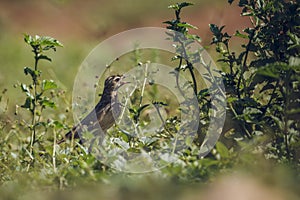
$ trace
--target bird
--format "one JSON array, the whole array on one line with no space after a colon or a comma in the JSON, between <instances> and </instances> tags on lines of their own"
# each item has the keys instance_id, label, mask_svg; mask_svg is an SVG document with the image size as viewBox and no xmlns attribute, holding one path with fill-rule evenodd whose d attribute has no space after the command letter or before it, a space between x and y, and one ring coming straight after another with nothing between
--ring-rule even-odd
<instances>
[{"instance_id":1,"label":"bird","mask_svg":"<svg viewBox=\"0 0 300 200\"><path fill-rule=\"evenodd\" d=\"M121 109L121 105L118 101L117 94L117 89L128 82L123 81L125 76L121 75L113 75L108 77L105 81L102 95L99 101L96 105L94 109L79 123L72 128L69 132L67 132L63 138L56 143L60 144L64 142L68 139L69 140L76 139L80 138L80 133L88 131L89 132L94 132L95 130L99 132L99 124L104 134L111 127L115 124L115 117L119 117ZM78 143L83 143L82 137Z\"/></svg>"}]
</instances>

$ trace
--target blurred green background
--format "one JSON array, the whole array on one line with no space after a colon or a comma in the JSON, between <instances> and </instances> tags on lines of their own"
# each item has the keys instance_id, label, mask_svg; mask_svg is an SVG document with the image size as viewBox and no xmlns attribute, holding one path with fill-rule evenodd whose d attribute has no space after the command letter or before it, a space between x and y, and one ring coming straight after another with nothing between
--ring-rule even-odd
<instances>
[{"instance_id":1,"label":"blurred green background","mask_svg":"<svg viewBox=\"0 0 300 200\"><path fill-rule=\"evenodd\" d=\"M15 96L9 100L12 106L18 102L23 101L23 97L18 90L11 87L18 82L26 82L27 78L23 74L23 68L26 66L32 66L34 61L30 49L23 41L23 33L42 35L54 37L64 44L64 48L59 48L57 53L49 54L53 61L52 63L43 61L41 67L44 76L53 79L60 84L60 87L67 91L67 95L72 94L72 87L74 78L81 63L91 50L103 40L113 35L126 30L134 28L149 26L166 27L162 22L173 18L173 11L166 8L171 4L177 2L170 0L161 1L157 0L146 1L134 0L125 0L121 1L115 0L106 1L102 0L92 0L88 1L72 0L50 0L46 1L32 0L0 0L0 89L8 88L7 96ZM244 28L248 23L247 19L239 17L240 9L236 6L229 6L227 1L219 0L209 1L200 0L196 1L190 1L195 4L193 7L187 8L183 16L184 20L198 27L198 30L192 32L199 34L202 39L202 46L210 44L211 36L208 25L209 23L222 24L226 24L227 31L231 33L238 29Z\"/></svg>"}]
</instances>

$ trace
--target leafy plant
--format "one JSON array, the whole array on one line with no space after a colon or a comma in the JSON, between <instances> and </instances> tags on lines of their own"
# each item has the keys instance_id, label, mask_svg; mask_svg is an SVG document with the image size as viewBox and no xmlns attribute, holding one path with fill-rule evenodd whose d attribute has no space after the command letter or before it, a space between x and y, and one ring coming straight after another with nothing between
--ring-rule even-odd
<instances>
[{"instance_id":1,"label":"leafy plant","mask_svg":"<svg viewBox=\"0 0 300 200\"><path fill-rule=\"evenodd\" d=\"M242 16L246 16L250 18L253 26L243 30L243 32L238 31L232 36L222 30L225 26L220 27L214 24L209 25L213 35L212 44L216 44L216 50L221 56L220 62L224 64L225 71L222 75L227 89L227 97L230 111L229 116L233 117L234 124L231 119L231 130L234 134L228 132L228 134L236 138L244 136L250 139L257 135L268 135L270 139L269 144L263 147L268 153L265 156L274 158L280 162L284 160L293 161L299 161L298 147L300 127L299 126L299 104L297 99L299 99L299 56L300 52L299 43L299 21L300 17L299 10L299 1L254 0L240 0L237 5L242 8ZM235 52L231 50L229 43L232 37L238 37L246 41L242 46L243 52ZM230 0L230 5L235 1Z\"/></svg>"},{"instance_id":2,"label":"leafy plant","mask_svg":"<svg viewBox=\"0 0 300 200\"><path fill-rule=\"evenodd\" d=\"M52 61L45 53L50 50L56 51L56 47L62 47L62 44L54 38L42 36L35 35L37 36L24 35L24 40L27 44L31 46L34 57L34 67L24 67L24 74L30 76L32 83L28 85L24 83L19 84L22 91L26 96L26 99L24 103L21 107L29 111L31 115L31 122L27 123L27 127L31 130L31 134L30 143L27 150L30 157L30 161L28 166L28 170L30 165L34 160L34 144L38 141L39 135L37 135L37 129L40 125L46 128L52 122L42 121L42 113L44 109L49 108L55 108L55 102L51 101L51 96L47 95L46 92L57 88L57 84L52 80L46 80L41 78L41 72L39 68L38 69L40 60ZM61 125L57 122L53 123L57 125Z\"/></svg>"},{"instance_id":3,"label":"leafy plant","mask_svg":"<svg viewBox=\"0 0 300 200\"><path fill-rule=\"evenodd\" d=\"M177 85L180 90L178 80L180 71L188 70L192 79L193 83L193 88L196 95L197 93L197 83L196 79L193 65L199 61L199 51L191 52L188 50L190 45L194 42L200 42L201 40L199 36L195 35L189 33L189 28L194 29L198 28L186 22L182 21L180 16L182 8L184 8L193 5L192 3L183 2L168 6L168 8L175 10L175 16L176 18L169 21L164 21L167 25L167 29L173 30L175 32L169 32L167 33L173 41L176 47L176 51L177 55L172 60L179 60L178 67L175 68L175 73ZM180 92L184 95L184 90Z\"/></svg>"}]
</instances>

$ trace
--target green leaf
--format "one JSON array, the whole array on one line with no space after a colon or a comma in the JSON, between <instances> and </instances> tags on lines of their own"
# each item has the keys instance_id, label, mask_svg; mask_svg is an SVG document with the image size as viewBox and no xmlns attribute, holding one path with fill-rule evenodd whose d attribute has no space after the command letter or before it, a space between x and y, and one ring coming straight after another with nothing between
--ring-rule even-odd
<instances>
[{"instance_id":1,"label":"green leaf","mask_svg":"<svg viewBox=\"0 0 300 200\"><path fill-rule=\"evenodd\" d=\"M140 117L141 112L147 107L150 105L148 104L146 104L138 108L134 117L134 119L137 123L139 117Z\"/></svg>"},{"instance_id":2,"label":"green leaf","mask_svg":"<svg viewBox=\"0 0 300 200\"><path fill-rule=\"evenodd\" d=\"M229 156L229 151L226 146L222 143L221 142L217 142L216 145L216 149L219 154L220 154L221 158L228 158Z\"/></svg>"},{"instance_id":3,"label":"green leaf","mask_svg":"<svg viewBox=\"0 0 300 200\"><path fill-rule=\"evenodd\" d=\"M197 27L185 22L181 23L177 23L177 26L180 27L190 28L195 29L199 29Z\"/></svg>"},{"instance_id":4,"label":"green leaf","mask_svg":"<svg viewBox=\"0 0 300 200\"><path fill-rule=\"evenodd\" d=\"M27 85L25 84L21 84L21 88L23 92L29 92L29 89Z\"/></svg>"},{"instance_id":5,"label":"green leaf","mask_svg":"<svg viewBox=\"0 0 300 200\"><path fill-rule=\"evenodd\" d=\"M47 126L46 122L39 122L35 124L34 127L43 126L41 127L46 127Z\"/></svg>"},{"instance_id":6,"label":"green leaf","mask_svg":"<svg viewBox=\"0 0 300 200\"><path fill-rule=\"evenodd\" d=\"M200 165L202 165L206 167L208 167L215 166L219 164L219 161L217 160L213 160L209 158L205 158L198 161L202 164Z\"/></svg>"},{"instance_id":7,"label":"green leaf","mask_svg":"<svg viewBox=\"0 0 300 200\"><path fill-rule=\"evenodd\" d=\"M51 58L47 57L49 56L44 55L40 55L39 57L38 55L38 59L40 59L47 60L51 62L52 61Z\"/></svg>"},{"instance_id":8,"label":"green leaf","mask_svg":"<svg viewBox=\"0 0 300 200\"><path fill-rule=\"evenodd\" d=\"M180 3L178 4L180 8L181 8L193 5L193 3L185 2Z\"/></svg>"},{"instance_id":9,"label":"green leaf","mask_svg":"<svg viewBox=\"0 0 300 200\"><path fill-rule=\"evenodd\" d=\"M186 2L181 2L183 3L178 3L168 6L169 9L179 10L185 7L193 5L192 3Z\"/></svg>"},{"instance_id":10,"label":"green leaf","mask_svg":"<svg viewBox=\"0 0 300 200\"><path fill-rule=\"evenodd\" d=\"M20 106L23 108L28 109L32 108L31 107L31 105L32 99L29 97L27 97L24 104Z\"/></svg>"},{"instance_id":11,"label":"green leaf","mask_svg":"<svg viewBox=\"0 0 300 200\"><path fill-rule=\"evenodd\" d=\"M201 42L201 38L197 35L188 34L187 37L189 39L195 40L196 41Z\"/></svg>"},{"instance_id":12,"label":"green leaf","mask_svg":"<svg viewBox=\"0 0 300 200\"><path fill-rule=\"evenodd\" d=\"M57 40L51 37L47 36L42 36L35 35L34 37L27 34L24 34L24 41L28 44L36 51L39 53L40 53L43 51L45 51L51 49L56 50L56 47L63 47L62 43L61 43ZM48 58L39 58L42 59L47 59L48 61Z\"/></svg>"},{"instance_id":13,"label":"green leaf","mask_svg":"<svg viewBox=\"0 0 300 200\"><path fill-rule=\"evenodd\" d=\"M271 68L264 67L260 68L257 72L257 74L270 78L278 79L280 77L280 73L277 72L272 70Z\"/></svg>"},{"instance_id":14,"label":"green leaf","mask_svg":"<svg viewBox=\"0 0 300 200\"><path fill-rule=\"evenodd\" d=\"M52 80L43 80L42 85L42 90L45 91L52 89L56 89L58 87L56 83Z\"/></svg>"},{"instance_id":15,"label":"green leaf","mask_svg":"<svg viewBox=\"0 0 300 200\"><path fill-rule=\"evenodd\" d=\"M287 111L287 115L288 114L292 115L295 114L299 115L300 113L300 108L294 108L292 109Z\"/></svg>"},{"instance_id":16,"label":"green leaf","mask_svg":"<svg viewBox=\"0 0 300 200\"><path fill-rule=\"evenodd\" d=\"M227 97L227 102L230 103L236 102L238 99L237 97L229 97L228 99Z\"/></svg>"},{"instance_id":17,"label":"green leaf","mask_svg":"<svg viewBox=\"0 0 300 200\"><path fill-rule=\"evenodd\" d=\"M45 99L41 101L41 105L45 107L56 108L56 104L52 101Z\"/></svg>"},{"instance_id":18,"label":"green leaf","mask_svg":"<svg viewBox=\"0 0 300 200\"><path fill-rule=\"evenodd\" d=\"M31 44L32 42L32 36L28 35L29 34L24 34L24 40L27 44Z\"/></svg>"},{"instance_id":19,"label":"green leaf","mask_svg":"<svg viewBox=\"0 0 300 200\"><path fill-rule=\"evenodd\" d=\"M150 105L148 104L146 104L138 108L137 112L139 113L144 109Z\"/></svg>"},{"instance_id":20,"label":"green leaf","mask_svg":"<svg viewBox=\"0 0 300 200\"><path fill-rule=\"evenodd\" d=\"M129 112L135 114L137 113L136 109L130 108L129 107Z\"/></svg>"},{"instance_id":21,"label":"green leaf","mask_svg":"<svg viewBox=\"0 0 300 200\"><path fill-rule=\"evenodd\" d=\"M298 57L293 57L293 56L289 58L289 65L294 66L300 66L300 58Z\"/></svg>"},{"instance_id":22,"label":"green leaf","mask_svg":"<svg viewBox=\"0 0 300 200\"><path fill-rule=\"evenodd\" d=\"M175 25L177 21L175 20L171 20L173 21L165 21L162 23L168 24L174 26ZM173 36L173 35L172 34L172 36Z\"/></svg>"},{"instance_id":23,"label":"green leaf","mask_svg":"<svg viewBox=\"0 0 300 200\"><path fill-rule=\"evenodd\" d=\"M199 90L201 91L198 93L198 96L202 97L206 97L210 95L210 93L209 89L206 88L206 89Z\"/></svg>"},{"instance_id":24,"label":"green leaf","mask_svg":"<svg viewBox=\"0 0 300 200\"><path fill-rule=\"evenodd\" d=\"M179 10L179 8L178 4L171 4L173 5L169 5L168 8L170 9Z\"/></svg>"},{"instance_id":25,"label":"green leaf","mask_svg":"<svg viewBox=\"0 0 300 200\"><path fill-rule=\"evenodd\" d=\"M276 88L275 87L273 84L269 83L265 85L260 91L261 92L272 89Z\"/></svg>"},{"instance_id":26,"label":"green leaf","mask_svg":"<svg viewBox=\"0 0 300 200\"><path fill-rule=\"evenodd\" d=\"M297 35L292 33L289 31L288 30L287 34L290 38L292 42L292 43L297 44L299 45L300 43L300 39Z\"/></svg>"},{"instance_id":27,"label":"green leaf","mask_svg":"<svg viewBox=\"0 0 300 200\"><path fill-rule=\"evenodd\" d=\"M234 35L234 36L246 39L250 38L246 35L241 33L237 30L235 34Z\"/></svg>"},{"instance_id":28,"label":"green leaf","mask_svg":"<svg viewBox=\"0 0 300 200\"><path fill-rule=\"evenodd\" d=\"M52 47L56 46L63 47L63 45L57 40L51 37L47 36L44 36L40 38L40 44L43 45L47 46L52 48Z\"/></svg>"},{"instance_id":29,"label":"green leaf","mask_svg":"<svg viewBox=\"0 0 300 200\"><path fill-rule=\"evenodd\" d=\"M21 87L22 93L23 91L26 95L28 97L32 99L34 99L33 95L31 94L30 90L26 84L22 84L20 85Z\"/></svg>"},{"instance_id":30,"label":"green leaf","mask_svg":"<svg viewBox=\"0 0 300 200\"><path fill-rule=\"evenodd\" d=\"M209 24L210 29L213 34L216 35L220 34L220 31L218 26L214 24Z\"/></svg>"},{"instance_id":31,"label":"green leaf","mask_svg":"<svg viewBox=\"0 0 300 200\"><path fill-rule=\"evenodd\" d=\"M247 5L248 5L248 0L240 0L238 5L239 7L243 7Z\"/></svg>"},{"instance_id":32,"label":"green leaf","mask_svg":"<svg viewBox=\"0 0 300 200\"><path fill-rule=\"evenodd\" d=\"M40 71L36 71L28 67L25 67L24 70L24 74L26 75L30 74L33 79L34 79L38 76L39 76L41 72Z\"/></svg>"},{"instance_id":33,"label":"green leaf","mask_svg":"<svg viewBox=\"0 0 300 200\"><path fill-rule=\"evenodd\" d=\"M60 122L56 120L51 122L53 123L52 124L56 125L55 126L55 128L62 129L60 128L65 128L64 124L63 124Z\"/></svg>"}]
</instances>

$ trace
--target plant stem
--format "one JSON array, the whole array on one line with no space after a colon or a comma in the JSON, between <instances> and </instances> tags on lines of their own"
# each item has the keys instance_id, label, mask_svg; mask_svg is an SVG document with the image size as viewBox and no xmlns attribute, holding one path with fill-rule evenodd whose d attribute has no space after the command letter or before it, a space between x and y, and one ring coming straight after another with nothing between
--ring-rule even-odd
<instances>
[{"instance_id":1,"label":"plant stem","mask_svg":"<svg viewBox=\"0 0 300 200\"><path fill-rule=\"evenodd\" d=\"M242 80L243 82L245 81L243 77L244 74L246 70L247 61L249 53L251 42L252 44L252 40L254 33L250 35L249 41L246 47L246 51L244 60L242 66L242 70L240 75L238 79L237 90L237 94L239 99L241 99L241 95L240 88ZM245 88L245 83L243 83L244 85Z\"/></svg>"},{"instance_id":2,"label":"plant stem","mask_svg":"<svg viewBox=\"0 0 300 200\"><path fill-rule=\"evenodd\" d=\"M38 62L39 58L38 57L39 54L37 48L34 48L33 53L34 51L35 57L35 63L34 67L35 71L35 76L33 76L33 86L34 98L32 104L32 124L31 122L32 128L31 126L32 131L31 134L30 149L29 151L33 162L34 158L34 156L33 147L35 142L36 136L36 115L37 97L37 76ZM29 163L27 170L29 170L29 167L31 163Z\"/></svg>"},{"instance_id":3,"label":"plant stem","mask_svg":"<svg viewBox=\"0 0 300 200\"><path fill-rule=\"evenodd\" d=\"M288 137L289 133L288 128L288 121L287 117L288 116L284 116L284 131L283 129L284 135L285 146L287 157L287 158L290 162L290 154L289 141ZM284 114L286 115L286 113Z\"/></svg>"},{"instance_id":4,"label":"plant stem","mask_svg":"<svg viewBox=\"0 0 300 200\"><path fill-rule=\"evenodd\" d=\"M193 83L193 87L195 95L197 95L197 84L195 76L193 69L193 66L191 62L189 62L188 57L188 55L186 51L186 48L183 42L179 40L180 45L181 44L183 51L181 57L183 56L184 60L185 59L187 65L192 78Z\"/></svg>"},{"instance_id":5,"label":"plant stem","mask_svg":"<svg viewBox=\"0 0 300 200\"><path fill-rule=\"evenodd\" d=\"M195 95L197 95L197 84L195 76L193 69L193 67L191 63L189 61L188 64L189 67L188 68L192 78L193 82L193 87Z\"/></svg>"},{"instance_id":6,"label":"plant stem","mask_svg":"<svg viewBox=\"0 0 300 200\"><path fill-rule=\"evenodd\" d=\"M276 82L276 83L273 90L270 98L267 104L263 110L262 116L264 116L265 115L267 110L270 106L272 102L272 101L275 97L275 93L278 87L279 87L279 82L280 84L279 78Z\"/></svg>"},{"instance_id":7,"label":"plant stem","mask_svg":"<svg viewBox=\"0 0 300 200\"><path fill-rule=\"evenodd\" d=\"M147 82L148 76L148 63L145 64L144 80L142 87L141 94L140 98L139 107L142 107L142 103L144 94L145 88Z\"/></svg>"},{"instance_id":8,"label":"plant stem","mask_svg":"<svg viewBox=\"0 0 300 200\"><path fill-rule=\"evenodd\" d=\"M153 104L157 112L162 123L161 127L158 129L161 130L165 125L165 121L162 116L159 108L159 104Z\"/></svg>"},{"instance_id":9,"label":"plant stem","mask_svg":"<svg viewBox=\"0 0 300 200\"><path fill-rule=\"evenodd\" d=\"M53 134L54 137L53 142L53 147L52 160L54 173L56 173L56 132L54 127Z\"/></svg>"},{"instance_id":10,"label":"plant stem","mask_svg":"<svg viewBox=\"0 0 300 200\"><path fill-rule=\"evenodd\" d=\"M181 68L183 58L181 57L180 56L180 61L178 66L175 70L176 76L176 85L181 95L184 96L184 93L181 88L179 84L179 78L180 66Z\"/></svg>"},{"instance_id":11,"label":"plant stem","mask_svg":"<svg viewBox=\"0 0 300 200\"><path fill-rule=\"evenodd\" d=\"M288 112L290 100L290 96L291 88L289 84L289 81L284 81L284 83L286 90L286 94L281 96L285 97L284 103L285 101L284 110L284 114L283 112L284 118L284 129L283 131L285 144L285 148L287 156L288 161L290 161L291 158L290 154L289 139L289 131L288 116ZM289 70L286 77L286 80L290 80L291 78L291 70Z\"/></svg>"},{"instance_id":12,"label":"plant stem","mask_svg":"<svg viewBox=\"0 0 300 200\"><path fill-rule=\"evenodd\" d=\"M252 137L251 133L250 133L246 127L244 122L243 121L239 121L241 122L242 129L243 128L246 133L246 137L249 139L253 138ZM227 104L229 105L229 107L234 115L234 118L237 119L238 119L239 116L233 106L232 103Z\"/></svg>"}]
</instances>

